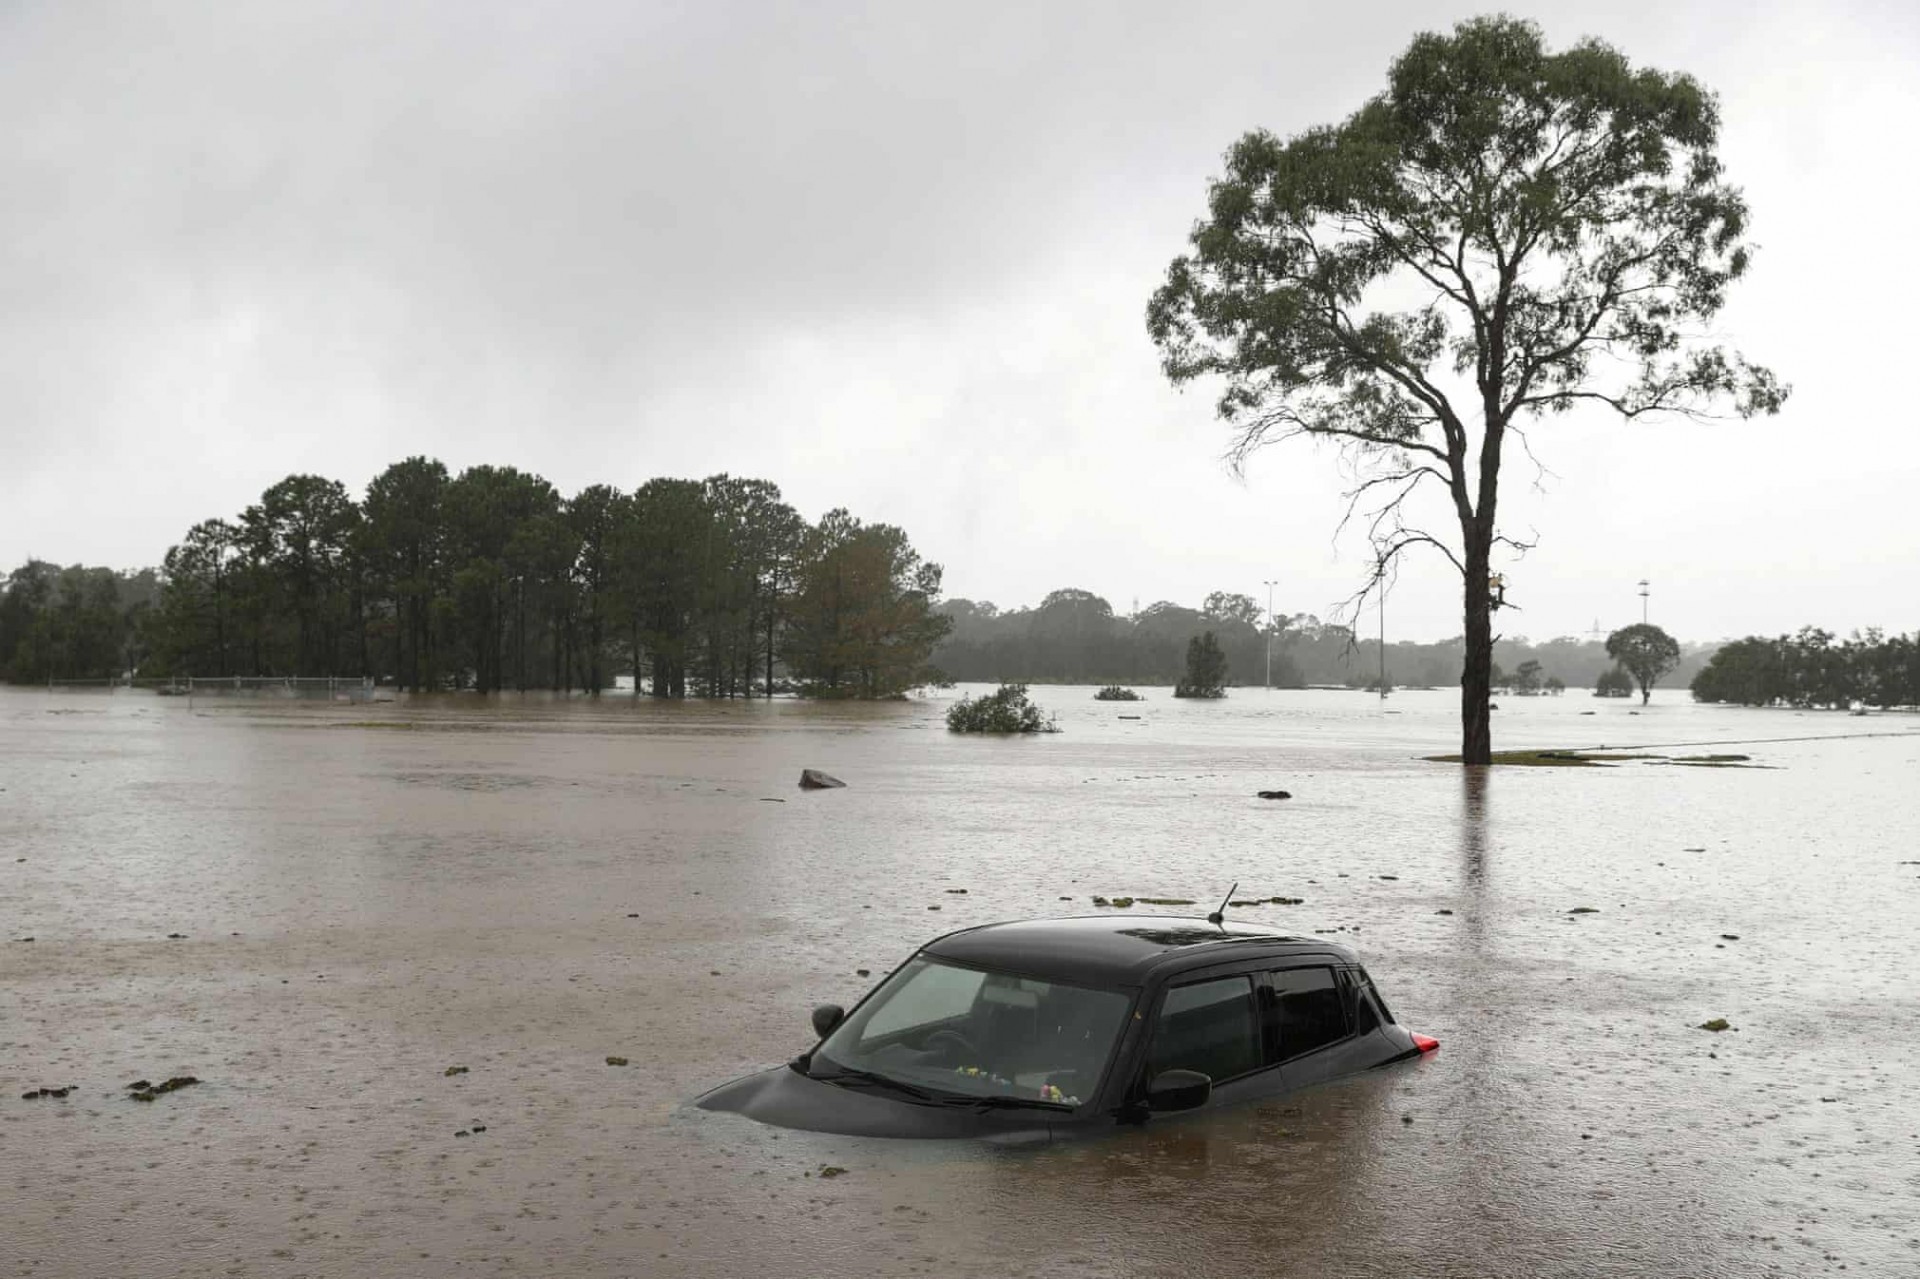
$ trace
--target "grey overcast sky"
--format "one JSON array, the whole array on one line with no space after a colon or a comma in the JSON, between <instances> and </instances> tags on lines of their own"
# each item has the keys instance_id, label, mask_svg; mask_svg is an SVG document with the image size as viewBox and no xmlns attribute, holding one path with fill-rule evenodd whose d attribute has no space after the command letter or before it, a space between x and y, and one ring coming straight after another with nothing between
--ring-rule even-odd
<instances>
[{"instance_id":1,"label":"grey overcast sky","mask_svg":"<svg viewBox=\"0 0 1920 1279\"><path fill-rule=\"evenodd\" d=\"M568 3L10 1L0 17L0 559L152 565L194 520L232 515L288 472L323 472L358 492L386 464L411 454L532 469L562 488L725 471L771 478L810 519L835 506L904 526L956 594L1018 606L1062 585L1096 590L1119 609L1226 588L1323 616L1353 588L1366 551L1357 533L1336 542L1338 456L1302 443L1268 451L1237 481L1227 473L1209 391L1168 389L1142 322L1145 302L1196 216L1223 149L1256 125L1285 134L1345 116L1376 90L1410 37L1486 9L1451 3ZM1533 432L1544 479L1523 462L1509 468L1503 523L1540 544L1512 573L1507 632L1539 638L1638 621L1637 579L1653 580L1652 617L1688 640L1819 625L1920 628L1920 436L1906 382L1920 272L1908 229L1920 200L1920 5L1662 2L1523 6L1556 47L1595 34L1648 66L1692 72L1722 96L1724 161L1752 204L1758 262L1721 318L1722 333L1796 386L1782 416L1758 422L1635 424L1572 415ZM1410 639L1458 633L1457 586L1442 562L1411 561L1387 606L1389 631Z\"/></svg>"}]
</instances>

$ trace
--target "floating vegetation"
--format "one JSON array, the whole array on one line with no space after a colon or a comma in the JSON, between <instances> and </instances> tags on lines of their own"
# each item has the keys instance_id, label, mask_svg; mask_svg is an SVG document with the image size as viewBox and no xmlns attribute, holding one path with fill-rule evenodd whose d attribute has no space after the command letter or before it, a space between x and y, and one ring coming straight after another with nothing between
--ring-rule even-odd
<instances>
[{"instance_id":1,"label":"floating vegetation","mask_svg":"<svg viewBox=\"0 0 1920 1279\"><path fill-rule=\"evenodd\" d=\"M1133 899L1142 904L1164 906L1187 906L1195 904L1194 899L1145 897Z\"/></svg>"},{"instance_id":2,"label":"floating vegetation","mask_svg":"<svg viewBox=\"0 0 1920 1279\"><path fill-rule=\"evenodd\" d=\"M605 1058L606 1065L613 1067L626 1067L629 1063L629 1059L623 1056L618 1056L610 1055Z\"/></svg>"},{"instance_id":3,"label":"floating vegetation","mask_svg":"<svg viewBox=\"0 0 1920 1279\"><path fill-rule=\"evenodd\" d=\"M1731 1029L1730 1023L1724 1018L1714 1018L1699 1025L1699 1029L1717 1033Z\"/></svg>"},{"instance_id":4,"label":"floating vegetation","mask_svg":"<svg viewBox=\"0 0 1920 1279\"><path fill-rule=\"evenodd\" d=\"M192 1076L175 1076L159 1084L150 1084L145 1080L139 1080L128 1086L131 1099L143 1102L152 1102L160 1095L198 1084L202 1081Z\"/></svg>"},{"instance_id":5,"label":"floating vegetation","mask_svg":"<svg viewBox=\"0 0 1920 1279\"><path fill-rule=\"evenodd\" d=\"M446 1078L469 1073L469 1067L462 1065L453 1065L446 1068L443 1073Z\"/></svg>"}]
</instances>

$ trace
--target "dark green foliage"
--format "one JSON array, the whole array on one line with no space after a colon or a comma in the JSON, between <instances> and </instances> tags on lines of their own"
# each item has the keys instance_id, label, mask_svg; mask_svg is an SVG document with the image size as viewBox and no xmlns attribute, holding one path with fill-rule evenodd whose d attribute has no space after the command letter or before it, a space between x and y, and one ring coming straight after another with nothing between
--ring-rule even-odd
<instances>
[{"instance_id":1,"label":"dark green foliage","mask_svg":"<svg viewBox=\"0 0 1920 1279\"><path fill-rule=\"evenodd\" d=\"M1346 444L1361 478L1349 494L1374 543L1368 592L1380 588L1402 551L1417 546L1440 550L1460 573L1464 603L1463 758L1484 764L1491 751L1486 702L1492 653L1492 554L1505 540L1496 526L1501 453L1511 425L1592 402L1631 418L1668 412L1691 415L1728 400L1741 415L1776 412L1787 391L1771 374L1710 341L1710 323L1749 263L1745 201L1720 175L1717 102L1691 77L1632 67L1620 52L1593 39L1550 53L1534 24L1505 16L1463 21L1449 34L1421 34L1389 69L1387 88L1344 121L1284 139L1256 130L1230 147L1188 254L1173 261L1147 312L1170 381L1217 380L1219 415L1234 427L1236 461L1265 444L1308 434ZM1458 538L1407 524L1403 503L1422 484L1437 484L1458 520Z\"/></svg>"},{"instance_id":2,"label":"dark green foliage","mask_svg":"<svg viewBox=\"0 0 1920 1279\"><path fill-rule=\"evenodd\" d=\"M1796 634L1772 639L1750 637L1722 646L1692 682L1691 691L1695 700L1759 706L1781 704L1799 707L1845 708L1856 702L1884 709L1920 705L1920 634L1887 636L1875 628L1836 644L1832 633L1808 626Z\"/></svg>"},{"instance_id":3,"label":"dark green foliage","mask_svg":"<svg viewBox=\"0 0 1920 1279\"><path fill-rule=\"evenodd\" d=\"M719 475L704 481L656 479L631 494L596 484L567 501L543 478L510 468L479 466L452 477L440 463L416 456L386 469L356 504L337 481L296 475L274 485L235 521L204 520L168 551L160 576L29 563L6 579L0 594L0 678L20 681L170 676L367 675L411 689L605 689L622 670L660 697L753 695L780 686L774 666L784 658L805 691L859 697L895 695L918 679L930 650L952 623L933 609L942 576L891 526L865 526L838 510L812 532L771 483Z\"/></svg>"},{"instance_id":4,"label":"dark green foliage","mask_svg":"<svg viewBox=\"0 0 1920 1279\"><path fill-rule=\"evenodd\" d=\"M1661 628L1643 623L1622 628L1609 635L1606 642L1607 652L1637 682L1644 704L1649 700L1652 686L1678 665L1680 654L1679 644Z\"/></svg>"},{"instance_id":5,"label":"dark green foliage","mask_svg":"<svg viewBox=\"0 0 1920 1279\"><path fill-rule=\"evenodd\" d=\"M1635 681L1633 675L1623 667L1616 665L1606 670L1597 678L1594 695L1602 697L1630 697L1635 689Z\"/></svg>"},{"instance_id":6,"label":"dark green foliage","mask_svg":"<svg viewBox=\"0 0 1920 1279\"><path fill-rule=\"evenodd\" d=\"M1058 731L1051 717L1044 717L1042 711L1029 700L1026 684L1004 684L996 692L976 698L965 695L949 709L946 717L949 730L956 732L1015 733L1037 733Z\"/></svg>"},{"instance_id":7,"label":"dark green foliage","mask_svg":"<svg viewBox=\"0 0 1920 1279\"><path fill-rule=\"evenodd\" d=\"M121 677L144 659L148 642L149 618L158 590L158 578L151 569L132 573L79 565L63 567L32 559L0 582L0 677L17 682L38 682L53 678L106 680Z\"/></svg>"},{"instance_id":8,"label":"dark green foliage","mask_svg":"<svg viewBox=\"0 0 1920 1279\"><path fill-rule=\"evenodd\" d=\"M1131 689L1117 685L1108 685L1096 691L1094 699L1098 701L1117 701L1130 702L1143 700L1140 694Z\"/></svg>"},{"instance_id":9,"label":"dark green foliage","mask_svg":"<svg viewBox=\"0 0 1920 1279\"><path fill-rule=\"evenodd\" d=\"M888 525L864 525L844 510L834 510L806 537L795 592L788 606L788 665L807 692L821 696L892 697L929 680L928 657L952 624L949 618L931 609L941 585L941 566L923 562L901 529Z\"/></svg>"},{"instance_id":10,"label":"dark green foliage","mask_svg":"<svg viewBox=\"0 0 1920 1279\"><path fill-rule=\"evenodd\" d=\"M1209 630L1189 641L1185 676L1175 685L1173 696L1177 698L1191 698L1212 699L1224 697L1228 673L1227 660L1213 632Z\"/></svg>"}]
</instances>

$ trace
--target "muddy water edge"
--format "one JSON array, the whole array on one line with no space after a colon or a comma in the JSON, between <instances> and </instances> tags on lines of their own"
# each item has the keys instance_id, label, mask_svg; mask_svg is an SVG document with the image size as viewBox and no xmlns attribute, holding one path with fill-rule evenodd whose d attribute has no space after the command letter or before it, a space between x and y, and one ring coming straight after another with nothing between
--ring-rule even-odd
<instances>
[{"instance_id":1,"label":"muddy water edge","mask_svg":"<svg viewBox=\"0 0 1920 1279\"><path fill-rule=\"evenodd\" d=\"M1573 696L1505 707L1495 722L1500 747L1736 742L1760 769L1634 761L1607 768L1464 770L1418 758L1451 747L1454 694L1240 693L1220 704L1094 705L1090 689L1035 689L1066 732L1014 742L947 735L939 699L876 707L440 699L361 707L0 690L0 1273L12 1275L1192 1275L1703 1275L1920 1272L1920 725L1899 715L1852 718L1692 707L1670 692L1645 709ZM1095 894L1211 898L1239 880L1243 896L1304 898L1243 915L1356 946L1402 1022L1444 1041L1438 1057L1279 1101L1039 1151L819 1137L689 1109L693 1095L806 1048L811 1004L851 1003L926 937L974 922L1094 910ZM800 792L803 766L839 774L846 790ZM198 1080L139 1102L128 1083Z\"/></svg>"}]
</instances>

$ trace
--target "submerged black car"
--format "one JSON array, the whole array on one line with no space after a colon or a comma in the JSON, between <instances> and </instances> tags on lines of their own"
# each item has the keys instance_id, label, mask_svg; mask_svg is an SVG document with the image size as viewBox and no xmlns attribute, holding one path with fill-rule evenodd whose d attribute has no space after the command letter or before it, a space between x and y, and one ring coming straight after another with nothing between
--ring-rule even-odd
<instances>
[{"instance_id":1,"label":"submerged black car","mask_svg":"<svg viewBox=\"0 0 1920 1279\"><path fill-rule=\"evenodd\" d=\"M1193 918L1112 916L1010 922L967 929L935 939L879 984L848 1014L833 1004L813 1010L819 1044L790 1063L717 1088L697 1100L703 1109L735 1112L778 1126L852 1135L1053 1140L1143 1122L1152 1114L1202 1109L1267 1097L1434 1051L1439 1042L1399 1027L1353 951L1327 940Z\"/></svg>"}]
</instances>

